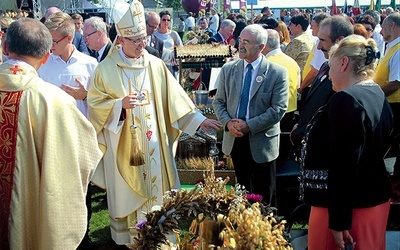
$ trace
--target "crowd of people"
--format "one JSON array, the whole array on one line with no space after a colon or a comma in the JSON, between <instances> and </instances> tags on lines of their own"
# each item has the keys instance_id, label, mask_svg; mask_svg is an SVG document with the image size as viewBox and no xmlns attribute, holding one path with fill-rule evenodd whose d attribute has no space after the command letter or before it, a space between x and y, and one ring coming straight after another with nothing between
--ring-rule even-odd
<instances>
[{"instance_id":1,"label":"crowd of people","mask_svg":"<svg viewBox=\"0 0 400 250\"><path fill-rule=\"evenodd\" d=\"M180 19L177 32L171 25L172 14L166 10L159 13L145 10L141 2L135 0L130 4L120 2L125 12L112 15L115 25L109 26L101 17L91 17L85 20L78 14L69 15L56 7L50 7L41 21L24 16L1 16L2 63L0 69L0 140L1 198L0 249L77 249L88 249L92 247L88 233L91 210L90 182L107 190L107 204L110 217L111 238L121 247L131 242L135 225L155 206L162 205L164 192L180 187L174 156L180 133L194 134L197 129L223 131L222 152L232 158L237 182L250 192L262 195L264 202L276 207L276 165L278 159L293 159L300 163L300 198L311 206L308 249L344 249L347 243L362 249L385 249L385 231L393 192L391 184L400 181L399 155L400 110L400 13L390 8L381 13L371 10L355 16L351 13L331 15L328 10L283 10L278 21L268 7L250 18L235 14L223 18L213 9L196 20L194 13ZM178 63L174 55L174 48L185 44L185 33L198 30L209 35L208 43L231 45L235 53L222 67L216 83L217 89L212 103L217 119L206 118L195 106L179 83ZM205 86L209 86L211 69L204 69L201 76ZM111 33L114 28L116 38L112 39Z\"/></svg>"}]
</instances>

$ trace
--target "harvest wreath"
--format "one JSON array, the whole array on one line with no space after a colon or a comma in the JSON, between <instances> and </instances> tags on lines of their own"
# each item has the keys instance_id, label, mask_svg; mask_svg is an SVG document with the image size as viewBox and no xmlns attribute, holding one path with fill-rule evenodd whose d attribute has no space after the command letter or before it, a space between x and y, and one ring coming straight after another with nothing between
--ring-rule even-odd
<instances>
[{"instance_id":1,"label":"harvest wreath","mask_svg":"<svg viewBox=\"0 0 400 250\"><path fill-rule=\"evenodd\" d=\"M293 249L286 239L285 228L285 221L273 214L277 210L269 206L258 202L263 198L254 194L249 194L239 184L229 189L226 185L230 179L215 178L213 169L204 172L204 183L197 184L193 190L170 190L164 196L164 204L146 215L146 220L137 223L136 228L138 236L134 237L132 244L128 245L129 248L142 250L147 249L236 249L240 250L251 249ZM180 221L189 218L192 222L188 231L181 228ZM171 244L167 239L167 234L176 234L176 244Z\"/></svg>"}]
</instances>

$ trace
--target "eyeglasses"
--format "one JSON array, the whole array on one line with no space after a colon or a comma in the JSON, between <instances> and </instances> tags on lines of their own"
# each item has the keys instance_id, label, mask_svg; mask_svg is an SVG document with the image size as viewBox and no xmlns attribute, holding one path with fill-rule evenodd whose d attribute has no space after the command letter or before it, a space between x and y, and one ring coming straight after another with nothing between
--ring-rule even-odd
<instances>
[{"instance_id":1,"label":"eyeglasses","mask_svg":"<svg viewBox=\"0 0 400 250\"><path fill-rule=\"evenodd\" d=\"M86 39L93 34L95 34L97 31L98 30L94 31L86 35L83 35L84 39Z\"/></svg>"},{"instance_id":2,"label":"eyeglasses","mask_svg":"<svg viewBox=\"0 0 400 250\"><path fill-rule=\"evenodd\" d=\"M63 37L57 41L52 40L53 44L57 44L69 36L67 35Z\"/></svg>"},{"instance_id":3,"label":"eyeglasses","mask_svg":"<svg viewBox=\"0 0 400 250\"><path fill-rule=\"evenodd\" d=\"M136 45L138 45L144 42L148 43L147 42L147 37L142 37L134 40L130 38L126 37L123 37Z\"/></svg>"},{"instance_id":4,"label":"eyeglasses","mask_svg":"<svg viewBox=\"0 0 400 250\"><path fill-rule=\"evenodd\" d=\"M369 32L373 31L373 29L371 28L367 28L365 29Z\"/></svg>"},{"instance_id":5,"label":"eyeglasses","mask_svg":"<svg viewBox=\"0 0 400 250\"><path fill-rule=\"evenodd\" d=\"M159 27L151 25L150 24L146 22L146 23L149 27L153 29L157 29Z\"/></svg>"},{"instance_id":6,"label":"eyeglasses","mask_svg":"<svg viewBox=\"0 0 400 250\"><path fill-rule=\"evenodd\" d=\"M162 19L162 21L166 22L170 22L172 20L168 19Z\"/></svg>"}]
</instances>

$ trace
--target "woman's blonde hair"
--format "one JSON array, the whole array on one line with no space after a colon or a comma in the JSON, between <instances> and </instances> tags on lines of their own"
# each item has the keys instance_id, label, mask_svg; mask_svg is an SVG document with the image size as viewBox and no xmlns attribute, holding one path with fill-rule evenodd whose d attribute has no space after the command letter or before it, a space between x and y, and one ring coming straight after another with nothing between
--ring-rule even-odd
<instances>
[{"instance_id":1,"label":"woman's blonde hair","mask_svg":"<svg viewBox=\"0 0 400 250\"><path fill-rule=\"evenodd\" d=\"M280 39L280 44L286 45L290 43L291 39L290 38L290 34L288 28L284 22L282 21L278 21L278 26L274 29L277 31L278 31Z\"/></svg>"},{"instance_id":2,"label":"woman's blonde hair","mask_svg":"<svg viewBox=\"0 0 400 250\"><path fill-rule=\"evenodd\" d=\"M350 35L343 39L337 44L332 47L329 52L329 59L336 57L337 58L348 57L350 60L350 64L352 67L354 75L363 75L366 77L372 77L374 74L377 62L380 57L380 54L377 48L376 42L372 38L366 39L359 35Z\"/></svg>"}]
</instances>

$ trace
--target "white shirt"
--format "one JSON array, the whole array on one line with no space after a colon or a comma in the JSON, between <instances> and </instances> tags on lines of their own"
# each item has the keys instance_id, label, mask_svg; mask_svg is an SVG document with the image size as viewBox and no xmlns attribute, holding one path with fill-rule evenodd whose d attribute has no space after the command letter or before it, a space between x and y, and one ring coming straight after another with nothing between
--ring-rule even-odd
<instances>
[{"instance_id":1,"label":"white shirt","mask_svg":"<svg viewBox=\"0 0 400 250\"><path fill-rule=\"evenodd\" d=\"M382 29L379 23L375 27L372 39L377 43L378 50L379 50L381 54L381 59L384 54L385 52L385 41L384 43L383 37L380 33L380 32Z\"/></svg>"},{"instance_id":2,"label":"white shirt","mask_svg":"<svg viewBox=\"0 0 400 250\"><path fill-rule=\"evenodd\" d=\"M253 69L252 70L252 77L249 94L249 101L250 103L250 98L254 82L257 75L260 64L263 56L261 54L256 60L251 63ZM247 73L248 69L246 68L249 63L248 63L244 60L243 78L241 94L243 90L245 77ZM246 120L250 119L249 118L249 103L247 103ZM238 105L238 109L237 110L236 115L238 118L238 114L240 107L239 107L240 105ZM238 103L240 104L240 102Z\"/></svg>"},{"instance_id":3,"label":"white shirt","mask_svg":"<svg viewBox=\"0 0 400 250\"><path fill-rule=\"evenodd\" d=\"M98 56L97 61L100 62L100 58L101 59L106 47L108 43L106 43L98 52Z\"/></svg>"},{"instance_id":4,"label":"white shirt","mask_svg":"<svg viewBox=\"0 0 400 250\"><path fill-rule=\"evenodd\" d=\"M79 51L75 48L71 56L67 62L63 61L61 57L51 54L47 63L42 65L38 70L38 74L43 80L52 84L59 87L63 84L67 84L74 87L78 87L78 83L74 79L79 78L87 91L88 89L91 78L98 63L96 59ZM76 100L77 106L80 111L87 117L87 100Z\"/></svg>"},{"instance_id":5,"label":"white shirt","mask_svg":"<svg viewBox=\"0 0 400 250\"><path fill-rule=\"evenodd\" d=\"M193 29L195 25L195 21L194 17L190 16L186 18L185 23L185 24L187 28L191 28Z\"/></svg>"},{"instance_id":6,"label":"white shirt","mask_svg":"<svg viewBox=\"0 0 400 250\"><path fill-rule=\"evenodd\" d=\"M318 71L320 71L319 70L323 63L327 61L329 59L325 58L325 57L323 52L316 47L318 47L319 39L317 39L317 40L314 47L314 54L313 58L310 63L311 66Z\"/></svg>"},{"instance_id":7,"label":"white shirt","mask_svg":"<svg viewBox=\"0 0 400 250\"><path fill-rule=\"evenodd\" d=\"M268 52L265 56L267 58L271 56L276 55L283 53L281 49L279 47L278 49L274 49Z\"/></svg>"},{"instance_id":8,"label":"white shirt","mask_svg":"<svg viewBox=\"0 0 400 250\"><path fill-rule=\"evenodd\" d=\"M210 21L209 29L213 34L214 35L216 34L218 29L219 23L219 18L218 14L214 14L216 15L213 15Z\"/></svg>"},{"instance_id":9,"label":"white shirt","mask_svg":"<svg viewBox=\"0 0 400 250\"><path fill-rule=\"evenodd\" d=\"M400 81L400 69L399 65L400 59L400 50L397 50L391 58L389 62L389 70L390 68L389 75L389 82L398 81ZM400 42L400 37L397 37L396 39L391 42L387 44L387 51L388 51L396 44Z\"/></svg>"},{"instance_id":10,"label":"white shirt","mask_svg":"<svg viewBox=\"0 0 400 250\"><path fill-rule=\"evenodd\" d=\"M170 30L166 33L161 33L158 31L157 31L153 34L164 42L164 48L173 50L175 44L175 42L177 46L183 46L182 40L180 38L176 31L172 30Z\"/></svg>"},{"instance_id":11,"label":"white shirt","mask_svg":"<svg viewBox=\"0 0 400 250\"><path fill-rule=\"evenodd\" d=\"M174 55L174 45L176 42L177 46L183 46L183 44L179 36L176 31L172 30L168 31L170 32L165 33L161 33L158 31L155 32L154 35L163 41L164 47L162 55L162 59L166 64L167 65L171 65L171 61ZM175 39L172 39L174 35Z\"/></svg>"}]
</instances>

